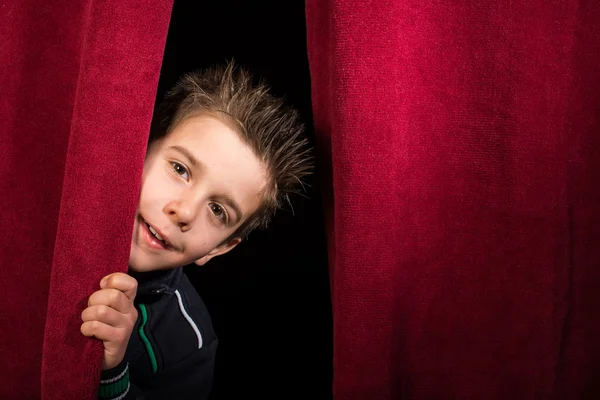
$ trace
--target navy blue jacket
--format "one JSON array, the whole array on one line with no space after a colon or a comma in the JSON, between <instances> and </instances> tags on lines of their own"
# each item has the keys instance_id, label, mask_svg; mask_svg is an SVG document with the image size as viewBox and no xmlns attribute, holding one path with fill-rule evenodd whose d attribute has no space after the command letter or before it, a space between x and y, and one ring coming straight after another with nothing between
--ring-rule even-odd
<instances>
[{"instance_id":1,"label":"navy blue jacket","mask_svg":"<svg viewBox=\"0 0 600 400\"><path fill-rule=\"evenodd\" d=\"M158 399L207 399L212 385L215 358L218 341L208 312L200 297L184 273L182 267L174 270L142 273L129 273L139 281L135 303L138 313L138 318L132 333L124 360L120 365L110 370L102 372L98 398L103 400Z\"/></svg>"}]
</instances>

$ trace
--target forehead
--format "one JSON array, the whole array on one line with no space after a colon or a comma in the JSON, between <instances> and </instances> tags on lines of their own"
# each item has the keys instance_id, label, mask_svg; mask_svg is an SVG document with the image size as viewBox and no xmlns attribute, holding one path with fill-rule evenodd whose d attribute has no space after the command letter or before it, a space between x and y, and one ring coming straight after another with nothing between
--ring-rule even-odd
<instances>
[{"instance_id":1,"label":"forehead","mask_svg":"<svg viewBox=\"0 0 600 400\"><path fill-rule=\"evenodd\" d=\"M173 151L173 146L184 148L199 162L197 167L187 166L196 170L195 183L204 185L211 190L228 194L237 202L246 217L253 213L260 205L262 201L267 182L266 170L263 164L248 145L242 141L238 133L229 126L218 119L208 116L191 117L182 122L165 137L162 146L165 151Z\"/></svg>"}]
</instances>

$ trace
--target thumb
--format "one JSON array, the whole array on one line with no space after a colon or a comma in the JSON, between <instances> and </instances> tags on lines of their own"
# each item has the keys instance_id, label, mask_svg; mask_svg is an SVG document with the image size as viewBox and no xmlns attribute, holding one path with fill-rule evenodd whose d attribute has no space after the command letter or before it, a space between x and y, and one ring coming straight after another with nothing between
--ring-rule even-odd
<instances>
[{"instance_id":1,"label":"thumb","mask_svg":"<svg viewBox=\"0 0 600 400\"><path fill-rule=\"evenodd\" d=\"M137 282L134 278L129 275L120 272L118 273L114 273L106 276L101 280L100 285L102 289L112 288L118 290L122 292L127 296L130 301L134 301L137 291Z\"/></svg>"}]
</instances>

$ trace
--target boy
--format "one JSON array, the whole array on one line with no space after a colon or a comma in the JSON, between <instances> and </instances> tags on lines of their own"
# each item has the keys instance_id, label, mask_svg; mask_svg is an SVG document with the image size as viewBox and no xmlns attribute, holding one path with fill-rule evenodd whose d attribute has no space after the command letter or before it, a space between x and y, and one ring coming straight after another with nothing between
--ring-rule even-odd
<instances>
[{"instance_id":1,"label":"boy","mask_svg":"<svg viewBox=\"0 0 600 400\"><path fill-rule=\"evenodd\" d=\"M271 96L263 84L254 86L248 73L229 64L226 68L217 68L185 76L166 97L154 118L142 178L140 195L134 223L128 274L117 273L106 276L100 282L100 290L92 294L82 315L81 331L85 335L103 340L104 348L99 399L207 399L211 387L217 340L206 308L180 267L192 263L203 265L212 258L230 251L255 228L266 226L276 209L302 186L302 180L311 170L306 141L296 112L283 106L282 101Z\"/></svg>"}]
</instances>

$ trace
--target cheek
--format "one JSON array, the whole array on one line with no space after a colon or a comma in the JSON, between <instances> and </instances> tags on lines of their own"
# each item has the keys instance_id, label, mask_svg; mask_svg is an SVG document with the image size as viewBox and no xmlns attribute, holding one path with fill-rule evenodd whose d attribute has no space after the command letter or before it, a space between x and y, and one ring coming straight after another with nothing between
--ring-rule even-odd
<instances>
[{"instance_id":1,"label":"cheek","mask_svg":"<svg viewBox=\"0 0 600 400\"><path fill-rule=\"evenodd\" d=\"M188 245L188 250L196 255L204 255L212 250L222 243L233 231L229 232L230 231L225 232L217 227L211 222L209 220L208 211L206 214L202 215L194 225L194 229L190 230L186 236L186 242Z\"/></svg>"},{"instance_id":2,"label":"cheek","mask_svg":"<svg viewBox=\"0 0 600 400\"><path fill-rule=\"evenodd\" d=\"M141 206L149 206L147 205L159 206L163 205L168 201L169 197L173 197L176 193L176 188L165 170L155 165L151 165L150 168L144 170L142 178L139 202Z\"/></svg>"},{"instance_id":3,"label":"cheek","mask_svg":"<svg viewBox=\"0 0 600 400\"><path fill-rule=\"evenodd\" d=\"M195 259L199 259L207 254L216 247L219 243L212 241L209 235L205 232L199 232L194 235L186 238L186 251L190 258Z\"/></svg>"}]
</instances>

